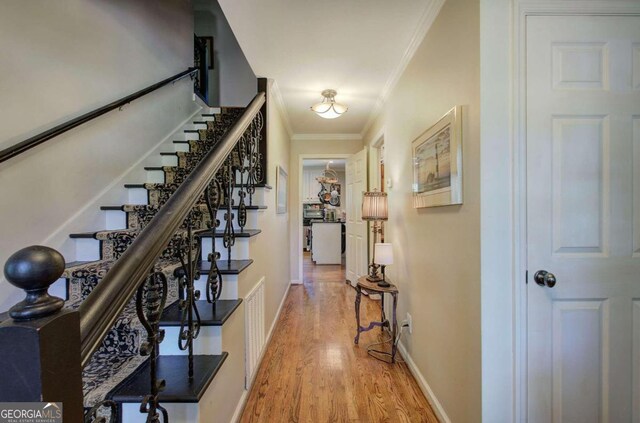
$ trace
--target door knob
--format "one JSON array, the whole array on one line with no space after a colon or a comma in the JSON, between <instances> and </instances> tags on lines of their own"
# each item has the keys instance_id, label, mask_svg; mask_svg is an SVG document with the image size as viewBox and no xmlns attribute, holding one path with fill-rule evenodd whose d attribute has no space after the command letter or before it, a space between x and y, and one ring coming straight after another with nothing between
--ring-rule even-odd
<instances>
[{"instance_id":1,"label":"door knob","mask_svg":"<svg viewBox=\"0 0 640 423\"><path fill-rule=\"evenodd\" d=\"M540 286L552 288L556 285L557 280L554 274L544 270L540 270L535 273L534 277L534 281Z\"/></svg>"}]
</instances>

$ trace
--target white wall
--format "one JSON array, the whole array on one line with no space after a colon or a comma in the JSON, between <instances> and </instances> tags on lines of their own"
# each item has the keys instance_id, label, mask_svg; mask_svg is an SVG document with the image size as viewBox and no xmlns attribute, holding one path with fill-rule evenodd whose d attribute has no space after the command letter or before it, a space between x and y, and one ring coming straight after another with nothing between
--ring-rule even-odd
<instances>
[{"instance_id":1,"label":"white wall","mask_svg":"<svg viewBox=\"0 0 640 423\"><path fill-rule=\"evenodd\" d=\"M480 253L480 101L479 0L447 0L426 36L386 102L381 115L365 136L365 143L370 146L385 136L385 175L392 178L393 187L389 190L389 220L386 224L386 241L394 244L395 263L387 268L387 272L399 288L398 319L404 319L408 311L412 316L413 334L404 333L402 342L415 365L433 393L431 400L440 402L440 416L453 422L479 422L481 413ZM456 105L463 105L463 205L414 210L412 200L412 141Z\"/></svg>"},{"instance_id":2,"label":"white wall","mask_svg":"<svg viewBox=\"0 0 640 423\"><path fill-rule=\"evenodd\" d=\"M194 0L194 17L195 33L199 36L214 36L214 69L209 71L209 105L214 106L246 106L256 93L256 77L243 52L217 0Z\"/></svg>"},{"instance_id":3,"label":"white wall","mask_svg":"<svg viewBox=\"0 0 640 423\"><path fill-rule=\"evenodd\" d=\"M294 209L290 209L290 254L291 258L290 267L291 280L300 283L303 277L301 270L301 264L299 259L302 248L302 241L299 230L302 224L301 219L300 179L300 164L301 156L308 155L313 155L317 158L324 158L321 156L326 154L326 158L332 158L332 155L350 155L362 150L363 144L361 140L347 140L325 139L320 138L316 139L294 139L291 143L291 148L289 169L290 205L293 205Z\"/></svg>"},{"instance_id":4,"label":"white wall","mask_svg":"<svg viewBox=\"0 0 640 423\"><path fill-rule=\"evenodd\" d=\"M187 69L193 62L193 30L191 4L182 0L152 1L103 1L69 0L64 2L34 1L24 2L4 2L0 16L0 89L2 100L0 104L0 147L5 147L56 124L110 102ZM120 178L139 160L159 143L197 109L191 99L192 85L188 78L131 103L121 111L114 111L69 132L0 165L0 266L15 251L31 244L44 244L60 249L69 262L74 259L75 252L67 237L69 232L101 229L105 220L98 205L122 204L125 200ZM23 296L4 281L0 281L0 310L5 310ZM102 195L101 203L93 201Z\"/></svg>"}]
</instances>

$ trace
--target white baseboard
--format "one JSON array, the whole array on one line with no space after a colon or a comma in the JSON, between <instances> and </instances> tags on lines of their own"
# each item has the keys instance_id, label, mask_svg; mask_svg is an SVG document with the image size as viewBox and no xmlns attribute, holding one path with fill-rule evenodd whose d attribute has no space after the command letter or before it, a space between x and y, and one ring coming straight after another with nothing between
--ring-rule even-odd
<instances>
[{"instance_id":1,"label":"white baseboard","mask_svg":"<svg viewBox=\"0 0 640 423\"><path fill-rule=\"evenodd\" d=\"M288 285L277 311L270 328L267 334L263 350L260 355L257 365L257 369L259 369L272 336L276 325L278 321L283 307L289 292L290 286L292 285ZM245 389L242 394L231 420L231 423L237 423L241 416L247 401L249 391ZM255 371L252 379L249 384L250 388L252 386L258 371Z\"/></svg>"},{"instance_id":2,"label":"white baseboard","mask_svg":"<svg viewBox=\"0 0 640 423\"><path fill-rule=\"evenodd\" d=\"M239 420L244 410L248 396L249 391L245 389L243 392L236 408L230 422L233 423L237 423Z\"/></svg>"},{"instance_id":3,"label":"white baseboard","mask_svg":"<svg viewBox=\"0 0 640 423\"><path fill-rule=\"evenodd\" d=\"M297 280L291 280L291 285L301 285L302 283L302 281L295 279Z\"/></svg>"},{"instance_id":4,"label":"white baseboard","mask_svg":"<svg viewBox=\"0 0 640 423\"><path fill-rule=\"evenodd\" d=\"M445 423L451 423L451 421L440 403L410 355L408 353L402 342L398 343L399 350L422 391L427 399L440 422Z\"/></svg>"}]
</instances>

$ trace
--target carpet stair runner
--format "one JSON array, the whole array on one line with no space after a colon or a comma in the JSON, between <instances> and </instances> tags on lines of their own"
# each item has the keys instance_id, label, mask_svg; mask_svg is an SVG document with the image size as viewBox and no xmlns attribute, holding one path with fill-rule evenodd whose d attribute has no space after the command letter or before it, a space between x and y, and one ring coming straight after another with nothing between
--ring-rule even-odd
<instances>
[{"instance_id":1,"label":"carpet stair runner","mask_svg":"<svg viewBox=\"0 0 640 423\"><path fill-rule=\"evenodd\" d=\"M76 309L100 282L109 270L185 179L204 155L214 148L225 132L242 113L243 108L223 108L219 114L203 114L201 119L193 123L200 126L206 125L206 129L185 130L186 137L194 138L175 142L183 151L161 153L162 156L174 156L178 160L173 166L146 167L147 171L162 172L164 181L155 183L129 184L124 188L144 188L147 192L148 204L128 204L116 206L103 206L101 210L126 212L126 228L69 235L74 239L94 240L99 243L100 260L69 262L63 275L67 282L67 307ZM149 379L148 358L140 354L141 345L146 339L146 332L136 314L135 300L133 297L83 371L84 404L87 409L106 399L111 399L117 402L138 402L148 393ZM226 359L227 352L216 355L194 356L194 379L190 381L186 378L187 355L161 355L158 362L158 379L167 379L166 390L161 393L160 400L170 402L184 402L197 401ZM162 327L180 326L181 318L178 272L181 268L178 252L185 249L186 225L184 223L172 238L156 263L155 270L164 273L168 282L168 296L161 322ZM208 301L197 301L202 326L221 326L240 305L241 299L218 300L214 308ZM201 197L193 209L194 229L202 236L223 237L222 230L212 231L209 213ZM222 275L238 275L254 261L245 260L219 260L217 264ZM250 237L258 234L260 230L245 230L235 232L235 237ZM199 269L204 275L212 265L203 260ZM265 206L250 205L246 210L259 210ZM199 248L194 248L194 260L198 260ZM178 339L165 339L165 343L178 343Z\"/></svg>"}]
</instances>

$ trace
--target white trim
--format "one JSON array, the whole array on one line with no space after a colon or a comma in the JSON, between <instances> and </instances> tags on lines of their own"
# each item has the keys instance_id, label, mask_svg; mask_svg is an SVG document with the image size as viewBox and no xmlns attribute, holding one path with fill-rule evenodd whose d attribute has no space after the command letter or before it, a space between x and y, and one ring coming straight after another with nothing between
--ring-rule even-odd
<instances>
[{"instance_id":1,"label":"white trim","mask_svg":"<svg viewBox=\"0 0 640 423\"><path fill-rule=\"evenodd\" d=\"M301 205L302 205L303 183L303 165L304 159L348 159L352 154L300 154L298 160L299 160L298 167L298 200L299 204L293 206L297 208L298 218L297 239L294 244L293 247L298 250L293 252L298 256L298 274L296 279L292 279L292 281L303 281L303 256L302 245L298 244L302 238L303 230L303 211Z\"/></svg>"},{"instance_id":2,"label":"white trim","mask_svg":"<svg viewBox=\"0 0 640 423\"><path fill-rule=\"evenodd\" d=\"M365 135L375 120L379 115L391 92L396 85L403 74L439 13L446 0L434 0L429 2L425 8L412 37L404 53L397 66L387 80L372 110L366 123L361 132L361 138Z\"/></svg>"},{"instance_id":3,"label":"white trim","mask_svg":"<svg viewBox=\"0 0 640 423\"><path fill-rule=\"evenodd\" d=\"M276 325L279 320L280 315L290 290L291 285L288 285L280 303L273 321L265 340L265 346L262 351L256 367L257 371L256 370L248 386L252 386L256 376L259 372L260 367L265 353L270 342ZM230 422L235 423L239 420L244 410L248 397L249 391L244 389Z\"/></svg>"},{"instance_id":4,"label":"white trim","mask_svg":"<svg viewBox=\"0 0 640 423\"><path fill-rule=\"evenodd\" d=\"M283 121L286 131L290 138L293 136L293 131L290 123L290 119L280 90L276 80L270 78L271 84L271 93L275 100L275 104L279 111Z\"/></svg>"},{"instance_id":5,"label":"white trim","mask_svg":"<svg viewBox=\"0 0 640 423\"><path fill-rule=\"evenodd\" d=\"M293 280L291 280L291 285L301 285L302 283L302 281L297 279Z\"/></svg>"},{"instance_id":6,"label":"white trim","mask_svg":"<svg viewBox=\"0 0 640 423\"><path fill-rule=\"evenodd\" d=\"M362 141L362 135L354 133L328 133L326 134L294 134L291 138L292 141L315 141L320 140L325 141L329 140Z\"/></svg>"},{"instance_id":7,"label":"white trim","mask_svg":"<svg viewBox=\"0 0 640 423\"><path fill-rule=\"evenodd\" d=\"M451 421L429 385L410 355L401 340L398 344L399 350L409 369L416 380L419 386L432 408L438 418L439 421L443 423L451 423Z\"/></svg>"},{"instance_id":8,"label":"white trim","mask_svg":"<svg viewBox=\"0 0 640 423\"><path fill-rule=\"evenodd\" d=\"M232 416L230 420L231 423L235 423L239 421L241 417L245 407L249 392L248 390L244 389L241 396L233 415Z\"/></svg>"}]
</instances>

